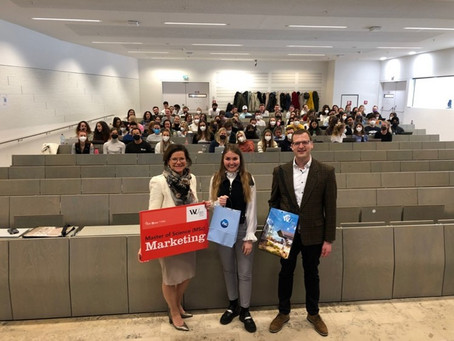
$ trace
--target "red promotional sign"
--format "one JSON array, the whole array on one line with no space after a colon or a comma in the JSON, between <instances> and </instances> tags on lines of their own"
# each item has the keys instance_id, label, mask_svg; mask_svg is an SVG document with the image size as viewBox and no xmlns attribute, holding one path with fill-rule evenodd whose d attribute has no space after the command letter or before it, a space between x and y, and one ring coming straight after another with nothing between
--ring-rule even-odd
<instances>
[{"instance_id":1,"label":"red promotional sign","mask_svg":"<svg viewBox=\"0 0 454 341\"><path fill-rule=\"evenodd\" d=\"M140 222L140 229L142 261L147 261L152 259L165 257L198 250L203 249L208 247L207 232L208 234L208 215L205 204L194 204L144 211L139 212Z\"/></svg>"}]
</instances>

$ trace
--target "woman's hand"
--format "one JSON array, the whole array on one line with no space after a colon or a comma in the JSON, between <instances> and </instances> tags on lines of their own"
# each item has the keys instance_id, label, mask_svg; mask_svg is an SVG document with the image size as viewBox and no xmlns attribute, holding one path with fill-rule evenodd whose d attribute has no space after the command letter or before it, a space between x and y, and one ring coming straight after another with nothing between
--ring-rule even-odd
<instances>
[{"instance_id":1,"label":"woman's hand","mask_svg":"<svg viewBox=\"0 0 454 341\"><path fill-rule=\"evenodd\" d=\"M225 207L228 199L229 197L226 195L225 195L218 197L219 206L220 205Z\"/></svg>"},{"instance_id":2,"label":"woman's hand","mask_svg":"<svg viewBox=\"0 0 454 341\"><path fill-rule=\"evenodd\" d=\"M139 248L138 253L138 261L142 263L143 261L142 262L142 257L141 248Z\"/></svg>"},{"instance_id":3,"label":"woman's hand","mask_svg":"<svg viewBox=\"0 0 454 341\"><path fill-rule=\"evenodd\" d=\"M252 241L244 241L242 246L242 250L244 254L245 255L249 255L252 251L253 244Z\"/></svg>"},{"instance_id":4,"label":"woman's hand","mask_svg":"<svg viewBox=\"0 0 454 341\"><path fill-rule=\"evenodd\" d=\"M212 206L212 205L211 201L206 200L208 201L203 201L204 204L207 210L211 208Z\"/></svg>"}]
</instances>

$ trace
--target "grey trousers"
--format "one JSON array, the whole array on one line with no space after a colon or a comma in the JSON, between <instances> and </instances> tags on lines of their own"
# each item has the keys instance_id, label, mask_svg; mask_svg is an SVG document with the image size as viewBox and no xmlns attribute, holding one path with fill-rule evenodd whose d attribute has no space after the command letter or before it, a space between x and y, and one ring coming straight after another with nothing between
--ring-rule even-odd
<instances>
[{"instance_id":1,"label":"grey trousers","mask_svg":"<svg viewBox=\"0 0 454 341\"><path fill-rule=\"evenodd\" d=\"M240 306L244 308L249 308L252 288L252 268L254 253L254 247L250 254L246 256L242 251L243 240L246 230L245 224L240 224L238 234L237 240L232 248L220 245L218 245L218 249L223 269L226 287L229 300L239 299Z\"/></svg>"}]
</instances>

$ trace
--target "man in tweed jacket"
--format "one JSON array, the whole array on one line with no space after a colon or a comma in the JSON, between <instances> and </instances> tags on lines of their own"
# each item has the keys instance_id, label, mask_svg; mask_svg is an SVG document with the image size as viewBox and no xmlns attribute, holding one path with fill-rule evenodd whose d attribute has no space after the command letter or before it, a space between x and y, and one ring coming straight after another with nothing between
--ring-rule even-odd
<instances>
[{"instance_id":1,"label":"man in tweed jacket","mask_svg":"<svg viewBox=\"0 0 454 341\"><path fill-rule=\"evenodd\" d=\"M312 158L311 153L313 146L310 134L305 130L298 130L293 135L291 148L294 154L293 161L274 168L271 195L269 202L269 206L299 215L298 226L288 259L281 259L281 270L279 274L278 292L279 300L279 313L270 325L270 332L278 332L289 319L291 307L290 301L293 287L293 275L298 255L301 251L303 261L304 279L306 294L306 309L308 313L307 318L314 326L315 330L322 336L328 336L328 329L319 314L319 309L318 305L320 293L318 270L320 256L325 257L330 254L336 231L335 225L336 219L336 208L337 188L334 168L324 164Z\"/></svg>"}]
</instances>

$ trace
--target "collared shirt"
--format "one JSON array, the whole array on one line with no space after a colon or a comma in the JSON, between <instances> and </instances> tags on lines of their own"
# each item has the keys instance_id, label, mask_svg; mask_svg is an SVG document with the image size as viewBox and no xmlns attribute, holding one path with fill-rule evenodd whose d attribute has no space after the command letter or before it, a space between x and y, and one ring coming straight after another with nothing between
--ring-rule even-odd
<instances>
[{"instance_id":1,"label":"collared shirt","mask_svg":"<svg viewBox=\"0 0 454 341\"><path fill-rule=\"evenodd\" d=\"M309 160L303 168L300 168L296 163L295 159L294 158L293 165L293 181L295 194L297 201L297 202L300 207L304 192L310 167L312 162L312 158L311 156Z\"/></svg>"}]
</instances>

